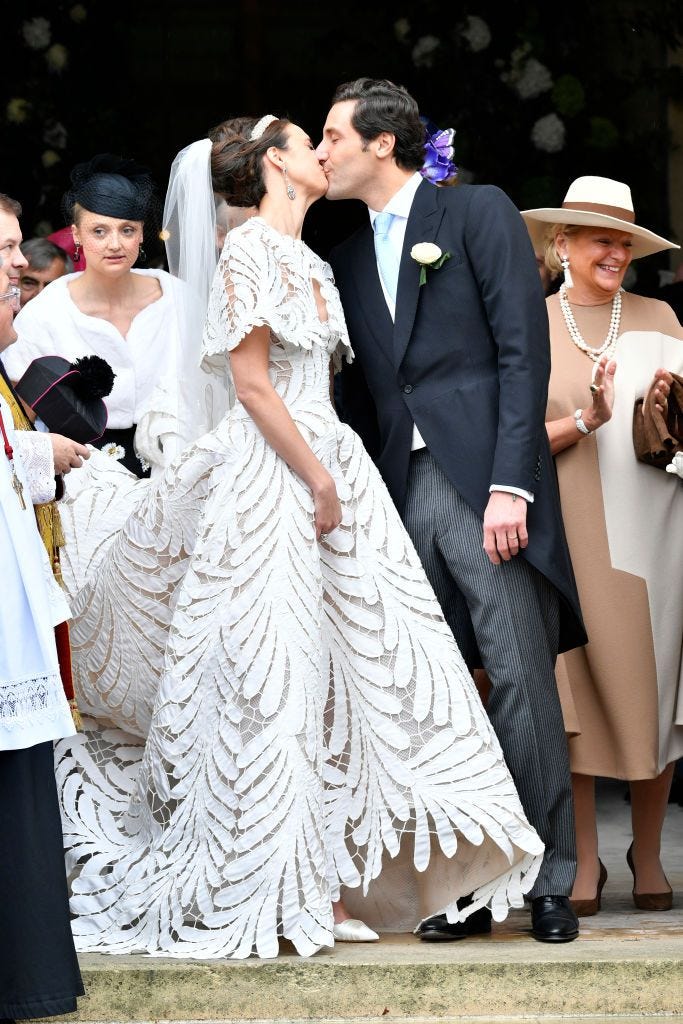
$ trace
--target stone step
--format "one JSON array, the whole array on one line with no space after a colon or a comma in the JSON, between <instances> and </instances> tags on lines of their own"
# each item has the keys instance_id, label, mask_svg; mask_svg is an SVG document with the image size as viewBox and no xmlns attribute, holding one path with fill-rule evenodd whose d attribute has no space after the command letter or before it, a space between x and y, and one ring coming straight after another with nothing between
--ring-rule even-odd
<instances>
[{"instance_id":1,"label":"stone step","mask_svg":"<svg viewBox=\"0 0 683 1024\"><path fill-rule=\"evenodd\" d=\"M538 943L529 936L529 914L520 910L490 935L453 943L425 944L408 935L385 935L379 944L342 944L304 960L284 945L277 961L191 961L140 956L82 955L81 960L87 996L79 1001L79 1012L64 1019L83 1021L257 1021L404 1020L447 1020L536 1017L591 1017L680 1014L683 1010L683 912L676 910L668 914L636 914L626 895L614 896L599 916L584 920L579 940L561 945Z\"/></svg>"},{"instance_id":2,"label":"stone step","mask_svg":"<svg viewBox=\"0 0 683 1024\"><path fill-rule=\"evenodd\" d=\"M333 1024L363 1019L363 1024L451 1022L474 1018L480 1024L495 1019L543 1018L570 1017L608 1018L646 1016L683 1014L683 808L671 804L663 832L663 862L677 899L672 912L656 914L635 912L630 894L632 882L624 857L631 839L630 808L624 800L624 783L602 783L598 788L601 854L609 873L600 915L582 920L579 940L559 947L534 941L529 934L529 913L518 910L503 925L495 925L493 935L431 946L406 935L383 936L378 944L361 945L343 944L305 960L283 946L281 957L271 961L191 961L134 956L87 955L80 957L87 993L68 1020L108 1022L181 1022L284 1021Z\"/></svg>"}]
</instances>

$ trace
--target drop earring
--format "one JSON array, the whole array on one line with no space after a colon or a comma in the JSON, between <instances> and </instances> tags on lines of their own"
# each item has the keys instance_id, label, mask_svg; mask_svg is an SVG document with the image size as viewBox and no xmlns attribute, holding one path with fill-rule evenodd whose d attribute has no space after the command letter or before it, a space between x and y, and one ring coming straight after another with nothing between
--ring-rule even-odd
<instances>
[{"instance_id":1,"label":"drop earring","mask_svg":"<svg viewBox=\"0 0 683 1024\"><path fill-rule=\"evenodd\" d=\"M573 287L573 279L571 274L569 260L567 256L561 258L561 263L564 275L564 281L565 285L568 289Z\"/></svg>"},{"instance_id":2,"label":"drop earring","mask_svg":"<svg viewBox=\"0 0 683 1024\"><path fill-rule=\"evenodd\" d=\"M79 263L81 256L81 247L80 242L76 242L73 255L73 263Z\"/></svg>"},{"instance_id":3,"label":"drop earring","mask_svg":"<svg viewBox=\"0 0 683 1024\"><path fill-rule=\"evenodd\" d=\"M286 192L289 199L293 201L296 197L296 192L293 186L289 180L287 174L286 166L283 165L282 172L283 170L283 176L286 187Z\"/></svg>"},{"instance_id":4,"label":"drop earring","mask_svg":"<svg viewBox=\"0 0 683 1024\"><path fill-rule=\"evenodd\" d=\"M147 258L144 248L140 246L138 251L137 260L141 262L145 262Z\"/></svg>"}]
</instances>

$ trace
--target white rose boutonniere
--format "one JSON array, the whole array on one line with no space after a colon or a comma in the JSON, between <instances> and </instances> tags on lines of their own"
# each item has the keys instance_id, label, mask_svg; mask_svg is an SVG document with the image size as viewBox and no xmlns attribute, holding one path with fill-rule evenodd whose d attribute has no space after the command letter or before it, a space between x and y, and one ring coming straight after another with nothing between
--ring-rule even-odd
<instances>
[{"instance_id":1,"label":"white rose boutonniere","mask_svg":"<svg viewBox=\"0 0 683 1024\"><path fill-rule=\"evenodd\" d=\"M427 277L427 270L438 270L443 264L447 260L451 258L451 253L447 252L443 253L439 246L430 242L422 242L414 245L411 250L411 256L420 266L420 272L419 285L420 287L426 283Z\"/></svg>"}]
</instances>

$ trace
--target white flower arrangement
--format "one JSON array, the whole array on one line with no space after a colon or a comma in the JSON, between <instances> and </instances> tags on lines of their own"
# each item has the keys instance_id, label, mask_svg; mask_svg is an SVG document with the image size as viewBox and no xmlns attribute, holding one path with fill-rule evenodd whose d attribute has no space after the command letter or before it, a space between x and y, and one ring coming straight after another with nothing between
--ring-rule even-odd
<instances>
[{"instance_id":1,"label":"white flower arrangement","mask_svg":"<svg viewBox=\"0 0 683 1024\"><path fill-rule=\"evenodd\" d=\"M517 93L523 99L529 99L534 98L551 89L553 85L552 75L547 67L534 58L530 58L524 65L514 84Z\"/></svg>"},{"instance_id":2,"label":"white flower arrangement","mask_svg":"<svg viewBox=\"0 0 683 1024\"><path fill-rule=\"evenodd\" d=\"M69 59L67 50L65 46L55 42L47 51L45 55L49 70L56 72L60 72L66 68Z\"/></svg>"},{"instance_id":3,"label":"white flower arrangement","mask_svg":"<svg viewBox=\"0 0 683 1024\"><path fill-rule=\"evenodd\" d=\"M37 50L44 49L49 46L51 38L51 27L48 19L41 17L36 17L22 23L22 33L25 43L32 49Z\"/></svg>"},{"instance_id":4,"label":"white flower arrangement","mask_svg":"<svg viewBox=\"0 0 683 1024\"><path fill-rule=\"evenodd\" d=\"M538 119L532 127L531 140L536 148L546 153L557 153L563 149L566 135L566 130L563 122L554 112Z\"/></svg>"},{"instance_id":5,"label":"white flower arrangement","mask_svg":"<svg viewBox=\"0 0 683 1024\"><path fill-rule=\"evenodd\" d=\"M416 67L432 68L434 61L434 55L436 50L440 47L441 43L437 37L432 35L426 35L419 38L415 44L411 54L413 62Z\"/></svg>"},{"instance_id":6,"label":"white flower arrangement","mask_svg":"<svg viewBox=\"0 0 683 1024\"><path fill-rule=\"evenodd\" d=\"M466 19L465 26L460 32L461 37L465 39L469 46L471 52L479 52L485 49L489 46L492 37L491 32L486 22L481 17L470 15Z\"/></svg>"},{"instance_id":7,"label":"white flower arrangement","mask_svg":"<svg viewBox=\"0 0 683 1024\"><path fill-rule=\"evenodd\" d=\"M554 85L551 73L547 67L534 57L531 56L531 46L528 42L514 49L510 56L509 70L501 72L500 79L516 91L522 99L532 99L550 90Z\"/></svg>"}]
</instances>

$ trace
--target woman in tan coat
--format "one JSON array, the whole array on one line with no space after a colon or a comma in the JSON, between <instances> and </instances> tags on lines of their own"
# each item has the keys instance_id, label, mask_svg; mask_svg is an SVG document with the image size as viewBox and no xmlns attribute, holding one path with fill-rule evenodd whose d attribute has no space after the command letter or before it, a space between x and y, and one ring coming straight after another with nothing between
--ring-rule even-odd
<instances>
[{"instance_id":1,"label":"woman in tan coat","mask_svg":"<svg viewBox=\"0 0 683 1024\"><path fill-rule=\"evenodd\" d=\"M633 841L626 857L634 875L634 903L643 910L667 910L672 906L672 894L660 862L660 839L675 760L683 754L683 587L679 576L683 557L683 490L677 477L635 460L632 432L634 403L654 388L659 411L665 407L674 372L683 373L683 330L671 308L661 301L624 292L620 286L632 259L677 246L636 224L628 186L610 179L583 176L572 183L562 207L522 212L535 246L543 241L550 271L565 270L560 292L547 298L552 356L547 428L556 463L565 525L589 639L588 645L560 657L557 672L569 741L577 826L577 873L572 896L576 912L585 916L597 912L607 871L599 860L594 788L595 775L623 779L630 783Z\"/></svg>"}]
</instances>

